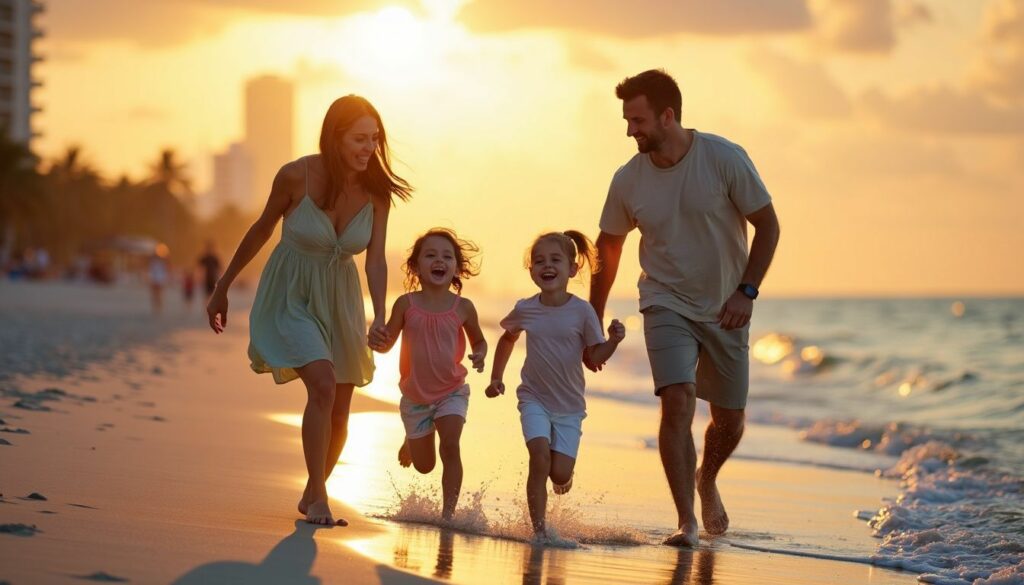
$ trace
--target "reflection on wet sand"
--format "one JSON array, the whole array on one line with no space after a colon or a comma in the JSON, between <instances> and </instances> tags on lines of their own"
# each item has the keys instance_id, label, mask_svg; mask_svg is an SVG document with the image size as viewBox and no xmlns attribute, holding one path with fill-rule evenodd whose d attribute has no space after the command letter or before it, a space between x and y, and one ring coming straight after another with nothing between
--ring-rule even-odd
<instances>
[{"instance_id":1,"label":"reflection on wet sand","mask_svg":"<svg viewBox=\"0 0 1024 585\"><path fill-rule=\"evenodd\" d=\"M711 585L714 581L715 551L708 549L693 550L680 548L677 554L677 562L667 585Z\"/></svg>"},{"instance_id":2,"label":"reflection on wet sand","mask_svg":"<svg viewBox=\"0 0 1024 585\"><path fill-rule=\"evenodd\" d=\"M558 558L559 553L564 552L557 549L550 549L534 546L528 546L525 551L522 573L522 585L565 585L565 568ZM545 559L547 559L548 574L545 581L544 572Z\"/></svg>"},{"instance_id":3,"label":"reflection on wet sand","mask_svg":"<svg viewBox=\"0 0 1024 585\"><path fill-rule=\"evenodd\" d=\"M563 585L571 583L644 583L659 582L671 585L711 585L716 582L715 563L716 550L713 545L696 550L671 548L660 546L621 547L615 546L594 546L571 550L533 546L528 543L462 533L451 529L428 526L383 523L386 534L359 541L345 541L347 545L380 562L423 575L456 583L506 583L517 585ZM723 582L720 574L717 582Z\"/></svg>"},{"instance_id":4,"label":"reflection on wet sand","mask_svg":"<svg viewBox=\"0 0 1024 585\"><path fill-rule=\"evenodd\" d=\"M454 560L453 547L454 549L454 532L447 529L441 529L436 564L433 576L446 579L451 577Z\"/></svg>"}]
</instances>

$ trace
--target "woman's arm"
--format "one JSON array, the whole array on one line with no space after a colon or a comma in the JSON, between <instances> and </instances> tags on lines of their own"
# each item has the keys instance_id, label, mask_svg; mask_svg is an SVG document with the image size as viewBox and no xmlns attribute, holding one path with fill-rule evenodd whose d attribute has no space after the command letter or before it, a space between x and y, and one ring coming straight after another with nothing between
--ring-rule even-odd
<instances>
[{"instance_id":1,"label":"woman's arm","mask_svg":"<svg viewBox=\"0 0 1024 585\"><path fill-rule=\"evenodd\" d=\"M275 177L268 200L262 213L245 234L223 274L219 280L208 302L207 309L210 327L217 333L222 332L227 325L227 316L228 304L227 293L231 285L240 272L255 256L271 236L278 222L291 205L295 194L304 177L302 168L294 161L283 166Z\"/></svg>"},{"instance_id":2,"label":"woman's arm","mask_svg":"<svg viewBox=\"0 0 1024 585\"><path fill-rule=\"evenodd\" d=\"M404 294L395 301L393 306L391 316L384 328L370 331L368 344L370 348L379 353L387 353L392 348L396 341L404 326L404 314L410 305L408 294Z\"/></svg>"},{"instance_id":3,"label":"woman's arm","mask_svg":"<svg viewBox=\"0 0 1024 585\"><path fill-rule=\"evenodd\" d=\"M385 307L387 292L387 269L385 253L385 247L388 217L390 209L390 199L384 198L372 197L372 202L374 214L371 237L367 248L365 260L365 270L368 289L372 304L374 315L370 330L371 334L376 331L378 335L386 335L385 326Z\"/></svg>"}]
</instances>

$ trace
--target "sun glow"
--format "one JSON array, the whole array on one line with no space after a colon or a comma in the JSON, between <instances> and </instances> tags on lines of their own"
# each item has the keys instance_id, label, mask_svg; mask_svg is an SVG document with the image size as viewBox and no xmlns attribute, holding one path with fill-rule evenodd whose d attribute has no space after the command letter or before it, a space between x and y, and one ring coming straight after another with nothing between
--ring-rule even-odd
<instances>
[{"instance_id":1,"label":"sun glow","mask_svg":"<svg viewBox=\"0 0 1024 585\"><path fill-rule=\"evenodd\" d=\"M388 7L376 12L359 15L346 20L343 33L345 49L340 49L336 57L353 75L384 84L406 84L428 80L443 73L444 53L451 43L454 26L441 12L429 21L419 18L407 9L399 7Z\"/></svg>"}]
</instances>

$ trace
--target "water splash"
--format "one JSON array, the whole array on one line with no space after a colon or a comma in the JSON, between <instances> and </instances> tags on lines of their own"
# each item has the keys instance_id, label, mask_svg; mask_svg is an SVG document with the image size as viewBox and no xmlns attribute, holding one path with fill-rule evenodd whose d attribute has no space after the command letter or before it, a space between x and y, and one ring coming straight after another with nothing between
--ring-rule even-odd
<instances>
[{"instance_id":1,"label":"water splash","mask_svg":"<svg viewBox=\"0 0 1024 585\"><path fill-rule=\"evenodd\" d=\"M546 518L547 534L545 539L535 539L525 498L517 496L511 502L503 502L496 496L492 503L488 497L488 484L481 484L478 489L463 492L453 518L447 522L441 519L442 500L438 487L412 484L404 490L392 481L395 493L395 501L391 508L376 517L393 521L419 523L452 529L467 533L494 537L558 548L576 548L582 545L634 545L650 544L652 540L644 533L612 518L607 524L597 524L585 515L583 505L569 496L549 495ZM601 505L602 497L587 502L588 506ZM521 484L516 488L519 493L525 492Z\"/></svg>"}]
</instances>

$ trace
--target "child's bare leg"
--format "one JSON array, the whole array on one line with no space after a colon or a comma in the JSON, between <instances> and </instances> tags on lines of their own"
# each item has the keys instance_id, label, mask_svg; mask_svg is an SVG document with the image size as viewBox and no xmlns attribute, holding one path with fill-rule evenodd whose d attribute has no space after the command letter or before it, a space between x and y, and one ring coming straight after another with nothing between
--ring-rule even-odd
<instances>
[{"instance_id":1,"label":"child's bare leg","mask_svg":"<svg viewBox=\"0 0 1024 585\"><path fill-rule=\"evenodd\" d=\"M432 430L429 434L421 437L411 439L407 438L403 447L408 449L412 464L419 473L426 474L432 471L436 465L435 442L434 438L435 434Z\"/></svg>"},{"instance_id":2,"label":"child's bare leg","mask_svg":"<svg viewBox=\"0 0 1024 585\"><path fill-rule=\"evenodd\" d=\"M551 462L550 477L553 484L552 488L555 493L559 495L567 493L572 487L573 473L576 460L566 454L555 451L551 451Z\"/></svg>"},{"instance_id":3,"label":"child's bare leg","mask_svg":"<svg viewBox=\"0 0 1024 585\"><path fill-rule=\"evenodd\" d=\"M398 461L402 467L407 468L412 465L412 457L408 443L408 439L402 441L403 442L399 450L398 455Z\"/></svg>"},{"instance_id":4,"label":"child's bare leg","mask_svg":"<svg viewBox=\"0 0 1024 585\"><path fill-rule=\"evenodd\" d=\"M443 465L442 486L443 500L442 519L449 520L453 517L460 494L463 477L463 468L461 460L460 445L461 434L465 423L464 418L458 415L448 415L435 419L435 423L439 437L439 453Z\"/></svg>"},{"instance_id":5,"label":"child's bare leg","mask_svg":"<svg viewBox=\"0 0 1024 585\"><path fill-rule=\"evenodd\" d=\"M534 532L539 535L544 533L545 529L546 506L547 500L547 481L551 471L551 455L549 439L543 437L537 437L526 442L530 457L528 478L526 490L528 507Z\"/></svg>"}]
</instances>

